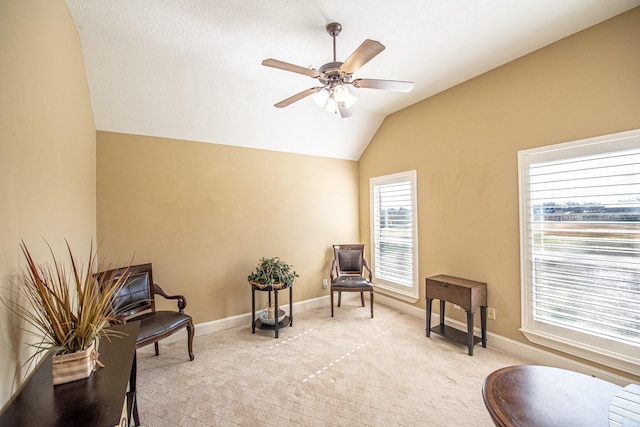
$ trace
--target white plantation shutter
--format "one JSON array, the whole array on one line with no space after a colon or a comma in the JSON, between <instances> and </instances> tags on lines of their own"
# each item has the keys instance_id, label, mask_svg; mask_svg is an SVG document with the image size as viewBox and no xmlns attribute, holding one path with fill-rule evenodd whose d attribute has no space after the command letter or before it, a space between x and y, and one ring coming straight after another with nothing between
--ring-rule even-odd
<instances>
[{"instance_id":1,"label":"white plantation shutter","mask_svg":"<svg viewBox=\"0 0 640 427\"><path fill-rule=\"evenodd\" d=\"M371 196L371 215L372 267L376 283L388 290L401 293L411 297L418 298L417 261L417 215L415 181L416 175L415 171L411 171L382 177L371 178L370 184Z\"/></svg>"},{"instance_id":2,"label":"white plantation shutter","mask_svg":"<svg viewBox=\"0 0 640 427\"><path fill-rule=\"evenodd\" d=\"M578 343L584 347L594 347L597 353L628 360L628 354L639 360L640 352L640 132L587 140L520 153L522 274L523 278L523 332L553 336L561 341Z\"/></svg>"}]
</instances>

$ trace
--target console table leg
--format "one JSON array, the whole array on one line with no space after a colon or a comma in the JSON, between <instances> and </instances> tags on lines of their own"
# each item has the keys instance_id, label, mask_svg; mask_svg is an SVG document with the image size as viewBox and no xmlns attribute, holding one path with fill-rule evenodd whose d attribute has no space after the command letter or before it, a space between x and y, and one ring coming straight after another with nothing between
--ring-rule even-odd
<instances>
[{"instance_id":1,"label":"console table leg","mask_svg":"<svg viewBox=\"0 0 640 427\"><path fill-rule=\"evenodd\" d=\"M467 334L467 338L468 354L473 357L474 337L474 313L471 311L467 311L467 326L468 330Z\"/></svg>"},{"instance_id":2,"label":"console table leg","mask_svg":"<svg viewBox=\"0 0 640 427\"><path fill-rule=\"evenodd\" d=\"M139 413L138 413L136 384L137 378L137 355L134 351L133 362L130 375L129 384L129 392L132 396L132 408L129 409L128 419L130 423L130 416L133 415L134 425L136 426L140 426Z\"/></svg>"},{"instance_id":3,"label":"console table leg","mask_svg":"<svg viewBox=\"0 0 640 427\"><path fill-rule=\"evenodd\" d=\"M440 302L440 324L441 330L444 330L445 320L445 300L441 299Z\"/></svg>"},{"instance_id":4,"label":"console table leg","mask_svg":"<svg viewBox=\"0 0 640 427\"><path fill-rule=\"evenodd\" d=\"M487 307L485 306L480 306L481 322L481 329L482 347L485 348L487 347Z\"/></svg>"},{"instance_id":5,"label":"console table leg","mask_svg":"<svg viewBox=\"0 0 640 427\"><path fill-rule=\"evenodd\" d=\"M433 298L427 298L426 307L426 337L430 337L431 321L431 315Z\"/></svg>"}]
</instances>

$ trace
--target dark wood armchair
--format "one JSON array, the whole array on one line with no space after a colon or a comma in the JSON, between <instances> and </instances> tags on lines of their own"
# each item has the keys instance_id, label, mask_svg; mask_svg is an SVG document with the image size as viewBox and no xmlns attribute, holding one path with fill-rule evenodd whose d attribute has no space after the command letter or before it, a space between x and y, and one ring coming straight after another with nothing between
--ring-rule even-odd
<instances>
[{"instance_id":1,"label":"dark wood armchair","mask_svg":"<svg viewBox=\"0 0 640 427\"><path fill-rule=\"evenodd\" d=\"M364 255L364 244L342 244L340 245L333 245L334 253L334 258L330 272L331 284L330 294L331 304L331 317L334 317L334 292L338 292L338 308L341 304L341 296L342 292L359 292L361 297L361 301L363 308L365 305L363 292L369 292L370 296L371 318L373 318L374 292L372 281L372 274ZM365 270L368 272L367 277L365 277Z\"/></svg>"},{"instance_id":2,"label":"dark wood armchair","mask_svg":"<svg viewBox=\"0 0 640 427\"><path fill-rule=\"evenodd\" d=\"M143 264L106 271L96 274L102 287L108 286L123 275L128 275L122 289L114 301L114 308L117 318L116 323L124 323L134 321L140 321L140 328L137 340L137 348L154 343L156 356L160 354L158 341L186 328L188 336L188 352L190 360L194 360L193 346L194 326L192 317L184 313L187 303L186 298L181 295L167 295L158 284L154 283L152 273L152 263ZM177 311L162 310L158 311L155 306L155 295L160 295L166 299L177 300Z\"/></svg>"}]
</instances>

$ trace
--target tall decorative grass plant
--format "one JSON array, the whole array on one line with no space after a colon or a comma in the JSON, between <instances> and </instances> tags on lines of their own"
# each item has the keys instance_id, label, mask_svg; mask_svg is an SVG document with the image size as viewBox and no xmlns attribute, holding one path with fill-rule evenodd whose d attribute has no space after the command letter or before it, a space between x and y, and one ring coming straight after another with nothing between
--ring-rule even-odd
<instances>
[{"instance_id":1,"label":"tall decorative grass plant","mask_svg":"<svg viewBox=\"0 0 640 427\"><path fill-rule=\"evenodd\" d=\"M127 276L123 275L107 289L101 289L98 283L108 281L96 277L97 257L91 245L87 262L80 266L66 241L70 269L55 255L50 245L51 262L39 264L35 261L25 243L21 242L20 246L27 263L26 267L16 276L14 300L3 299L6 306L33 328L29 332L39 337L39 342L29 344L37 348L32 358L44 352L53 352L56 356L69 354L87 350L93 345L97 347L100 337L107 337L115 333L105 329L114 318L113 303ZM97 359L96 355L92 354L93 359Z\"/></svg>"}]
</instances>

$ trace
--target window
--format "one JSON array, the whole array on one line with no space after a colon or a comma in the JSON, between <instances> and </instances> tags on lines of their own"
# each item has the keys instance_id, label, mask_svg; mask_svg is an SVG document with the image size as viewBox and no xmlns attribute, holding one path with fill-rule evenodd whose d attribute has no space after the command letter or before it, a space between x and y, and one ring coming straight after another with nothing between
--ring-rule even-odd
<instances>
[{"instance_id":1,"label":"window","mask_svg":"<svg viewBox=\"0 0 640 427\"><path fill-rule=\"evenodd\" d=\"M370 203L371 243L372 251L371 262L376 288L392 293L396 296L409 301L415 302L419 298L418 275L417 226L416 181L416 170L385 176L370 178Z\"/></svg>"},{"instance_id":2,"label":"window","mask_svg":"<svg viewBox=\"0 0 640 427\"><path fill-rule=\"evenodd\" d=\"M522 331L531 341L638 375L640 371L640 130L627 132L519 152L522 301Z\"/></svg>"}]
</instances>

